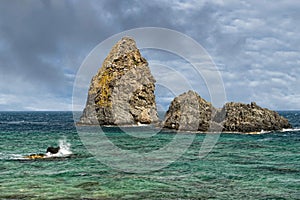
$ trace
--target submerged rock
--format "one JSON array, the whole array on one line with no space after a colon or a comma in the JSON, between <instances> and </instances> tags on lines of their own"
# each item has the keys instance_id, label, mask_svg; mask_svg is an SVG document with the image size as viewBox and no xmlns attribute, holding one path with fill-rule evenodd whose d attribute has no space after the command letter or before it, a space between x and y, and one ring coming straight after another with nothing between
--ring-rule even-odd
<instances>
[{"instance_id":1,"label":"submerged rock","mask_svg":"<svg viewBox=\"0 0 300 200\"><path fill-rule=\"evenodd\" d=\"M196 92L189 91L180 95L173 100L166 114L164 122L164 127L170 129L209 132L223 131L228 132L254 132L278 130L293 127L289 124L288 120L281 116L276 112L258 106L253 101L251 104L233 103L226 103L222 109L216 109L211 104L200 97Z\"/></svg>"},{"instance_id":2,"label":"submerged rock","mask_svg":"<svg viewBox=\"0 0 300 200\"><path fill-rule=\"evenodd\" d=\"M155 80L150 71L146 59L142 57L139 50L136 46L135 41L131 38L125 37L116 43L104 61L98 72L92 79L88 94L86 106L78 124L93 125L99 124L102 125L128 125L140 123L149 124L158 121L158 117L157 112L154 93L155 87Z\"/></svg>"},{"instance_id":3,"label":"submerged rock","mask_svg":"<svg viewBox=\"0 0 300 200\"><path fill-rule=\"evenodd\" d=\"M46 151L47 154L48 152L52 154L55 154L59 152L60 148L61 147L48 147Z\"/></svg>"},{"instance_id":4,"label":"submerged rock","mask_svg":"<svg viewBox=\"0 0 300 200\"><path fill-rule=\"evenodd\" d=\"M281 116L276 112L268 109L259 107L256 103L252 102L251 104L247 104L230 102L226 104L223 108L223 112L225 111L226 115L225 120L223 124L224 128L223 131L236 132L256 132L265 131L280 130L286 128L292 128L288 120Z\"/></svg>"}]
</instances>

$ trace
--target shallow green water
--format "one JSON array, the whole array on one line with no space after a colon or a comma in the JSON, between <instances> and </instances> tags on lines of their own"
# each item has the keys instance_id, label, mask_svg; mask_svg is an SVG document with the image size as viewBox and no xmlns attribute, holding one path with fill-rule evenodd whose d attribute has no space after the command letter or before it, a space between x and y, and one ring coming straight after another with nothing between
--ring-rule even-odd
<instances>
[{"instance_id":1,"label":"shallow green water","mask_svg":"<svg viewBox=\"0 0 300 200\"><path fill-rule=\"evenodd\" d=\"M180 158L170 165L159 170L142 173L127 173L115 170L99 162L84 146L73 125L72 113L64 112L47 112L29 113L22 112L18 113L0 113L0 199L299 199L300 193L300 131L277 132L259 135L222 134L212 152L202 159L199 158L199 150L205 134L197 134L192 144ZM135 138L121 132L118 128L109 127L104 129L108 138L116 145L121 148L136 152L150 152L168 144L174 137L174 133L162 132L150 138ZM21 160L22 156L34 153L44 153L47 146L57 146L60 140L71 144L72 156L65 158L42 160ZM285 112L280 113L288 117L295 127L299 126L299 112ZM128 131L135 131L148 132L147 127L136 129L132 128ZM111 157L112 161L117 158Z\"/></svg>"}]
</instances>

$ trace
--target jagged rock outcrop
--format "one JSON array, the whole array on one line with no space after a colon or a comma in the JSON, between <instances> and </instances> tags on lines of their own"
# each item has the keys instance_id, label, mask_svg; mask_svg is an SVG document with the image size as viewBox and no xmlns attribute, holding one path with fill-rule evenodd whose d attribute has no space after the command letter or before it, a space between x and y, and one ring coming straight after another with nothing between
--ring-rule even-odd
<instances>
[{"instance_id":1,"label":"jagged rock outcrop","mask_svg":"<svg viewBox=\"0 0 300 200\"><path fill-rule=\"evenodd\" d=\"M230 102L231 103L226 103L222 110L226 113L225 116L225 120L223 124L224 128L223 131L232 132L259 132L263 130L265 131L280 130L285 128L289 128L293 127L289 124L288 120L281 116L276 112L268 109L259 107L256 103L252 102L251 104L247 104Z\"/></svg>"},{"instance_id":2,"label":"jagged rock outcrop","mask_svg":"<svg viewBox=\"0 0 300 200\"><path fill-rule=\"evenodd\" d=\"M212 118L213 113L215 112L215 108L208 102L199 96L196 92L192 91L187 92L182 94L177 97L172 101L170 106L166 114L164 122L164 127L167 128L179 130L198 131L208 131L210 127L210 123Z\"/></svg>"},{"instance_id":3,"label":"jagged rock outcrop","mask_svg":"<svg viewBox=\"0 0 300 200\"><path fill-rule=\"evenodd\" d=\"M140 123L150 124L158 121L158 119L154 93L155 87L155 80L150 71L146 59L142 57L139 50L136 46L135 41L129 37L124 37L114 45L112 49L104 61L98 72L92 79L88 94L86 106L78 124L93 125L99 124L102 125L130 125Z\"/></svg>"},{"instance_id":4,"label":"jagged rock outcrop","mask_svg":"<svg viewBox=\"0 0 300 200\"><path fill-rule=\"evenodd\" d=\"M180 95L173 100L166 114L164 122L164 127L167 128L179 130L186 130L208 132L206 131L213 132L220 131L229 132L259 132L263 130L265 131L280 130L284 128L289 128L293 127L289 124L288 120L281 116L276 112L258 106L253 101L251 104L233 103L226 103L222 109L216 109L211 104L200 97L196 92L189 91Z\"/></svg>"}]
</instances>

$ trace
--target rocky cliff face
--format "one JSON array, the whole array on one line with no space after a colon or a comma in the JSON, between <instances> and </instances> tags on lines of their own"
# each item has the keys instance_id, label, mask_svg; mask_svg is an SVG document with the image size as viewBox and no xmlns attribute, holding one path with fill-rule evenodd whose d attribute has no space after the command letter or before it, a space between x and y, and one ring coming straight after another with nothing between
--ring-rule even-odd
<instances>
[{"instance_id":1,"label":"rocky cliff face","mask_svg":"<svg viewBox=\"0 0 300 200\"><path fill-rule=\"evenodd\" d=\"M210 123L212 115L215 110L212 105L200 97L196 92L192 91L187 92L182 94L177 97L172 101L170 106L166 114L164 122L164 127L167 128L179 130L200 131L208 131L210 127Z\"/></svg>"},{"instance_id":2,"label":"rocky cliff face","mask_svg":"<svg viewBox=\"0 0 300 200\"><path fill-rule=\"evenodd\" d=\"M80 120L79 124L93 125L97 124L104 125L127 125L139 123L144 123L149 124L158 121L154 92L155 88L155 80L150 71L146 59L142 57L133 38L125 37L118 41L114 46L104 61L98 72L92 79L88 94L87 103Z\"/></svg>"},{"instance_id":3,"label":"rocky cliff face","mask_svg":"<svg viewBox=\"0 0 300 200\"><path fill-rule=\"evenodd\" d=\"M284 128L292 128L288 121L288 120L281 116L276 112L258 106L254 103L249 104L235 103L228 103L221 109L216 109L208 102L203 99L195 92L191 91L180 95L173 100L166 114L164 122L164 127L167 128L179 130L185 130L200 131L204 132L209 131L244 132L255 132L276 130L280 130Z\"/></svg>"},{"instance_id":4,"label":"rocky cliff face","mask_svg":"<svg viewBox=\"0 0 300 200\"><path fill-rule=\"evenodd\" d=\"M225 111L226 115L225 120L223 125L224 127L223 131L236 132L258 132L263 130L266 131L276 130L280 130L284 128L291 128L291 126L288 121L288 120L278 114L277 112L269 110L265 108L260 107L253 102L250 104L246 104L230 102L226 104L223 108L223 112Z\"/></svg>"}]
</instances>

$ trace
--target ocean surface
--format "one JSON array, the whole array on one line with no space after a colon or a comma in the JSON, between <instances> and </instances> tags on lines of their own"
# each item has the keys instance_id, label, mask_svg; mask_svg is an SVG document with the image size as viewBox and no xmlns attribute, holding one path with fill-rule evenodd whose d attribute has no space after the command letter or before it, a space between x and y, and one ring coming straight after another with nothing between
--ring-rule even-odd
<instances>
[{"instance_id":1,"label":"ocean surface","mask_svg":"<svg viewBox=\"0 0 300 200\"><path fill-rule=\"evenodd\" d=\"M140 173L128 172L116 169L100 161L90 152L82 140L74 125L73 114L69 112L0 112L0 199L300 199L300 128L300 111L283 111L279 113L288 118L295 129L255 135L233 134L221 134L218 141L210 153L204 158L199 157L200 146L206 135L202 134L196 134L191 145L187 149L183 155L169 165L157 170ZM153 131L154 127L132 127L124 131L116 127L107 127L102 129L109 140L120 148L135 152L154 151L161 148L171 142L177 133L163 130L150 137L135 137L140 133L144 135ZM24 159L24 156L39 153L44 153L48 146L57 146L61 145L61 151L59 157L35 160ZM114 161L115 156L105 158ZM114 164L124 165L122 160ZM179 133L189 135L193 133ZM158 162L154 158L153 163Z\"/></svg>"}]
</instances>

